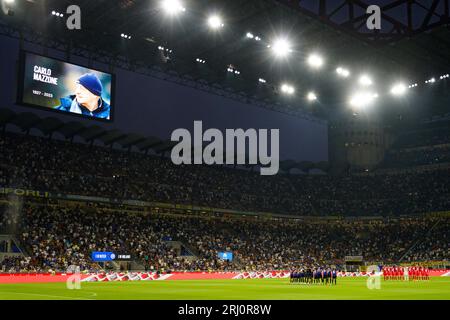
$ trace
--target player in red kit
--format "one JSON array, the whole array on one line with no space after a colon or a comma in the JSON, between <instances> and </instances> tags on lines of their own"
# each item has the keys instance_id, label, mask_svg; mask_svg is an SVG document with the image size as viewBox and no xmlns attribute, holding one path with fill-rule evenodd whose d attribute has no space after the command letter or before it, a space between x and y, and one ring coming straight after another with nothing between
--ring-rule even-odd
<instances>
[{"instance_id":1,"label":"player in red kit","mask_svg":"<svg viewBox=\"0 0 450 320\"><path fill-rule=\"evenodd\" d=\"M383 269L383 277L386 282L388 275L388 269L389 268L385 267Z\"/></svg>"}]
</instances>

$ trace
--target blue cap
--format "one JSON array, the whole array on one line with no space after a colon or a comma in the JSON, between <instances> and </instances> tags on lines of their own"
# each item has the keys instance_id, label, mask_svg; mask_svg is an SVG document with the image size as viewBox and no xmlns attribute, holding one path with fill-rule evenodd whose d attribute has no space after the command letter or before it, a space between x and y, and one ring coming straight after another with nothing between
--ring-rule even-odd
<instances>
[{"instance_id":1,"label":"blue cap","mask_svg":"<svg viewBox=\"0 0 450 320\"><path fill-rule=\"evenodd\" d=\"M101 96L102 95L103 87L100 81L96 75L92 73L90 73L82 76L82 77L78 79L77 83L80 84L93 94L97 96Z\"/></svg>"}]
</instances>

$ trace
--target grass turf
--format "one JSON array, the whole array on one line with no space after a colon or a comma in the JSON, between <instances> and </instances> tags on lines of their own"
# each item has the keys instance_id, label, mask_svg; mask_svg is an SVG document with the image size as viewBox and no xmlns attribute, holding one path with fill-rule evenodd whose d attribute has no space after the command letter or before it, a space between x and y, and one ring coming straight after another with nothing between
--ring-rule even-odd
<instances>
[{"instance_id":1,"label":"grass turf","mask_svg":"<svg viewBox=\"0 0 450 320\"><path fill-rule=\"evenodd\" d=\"M315 286L308 286L297 284L289 284L287 279L247 280L219 280L131 282L83 283L81 290L68 290L64 283L30 284L0 284L0 300L342 300L450 300L450 278L437 277L427 282L419 282L381 281L381 290L369 290L366 285L366 278L352 278L338 279L338 285L333 287Z\"/></svg>"}]
</instances>

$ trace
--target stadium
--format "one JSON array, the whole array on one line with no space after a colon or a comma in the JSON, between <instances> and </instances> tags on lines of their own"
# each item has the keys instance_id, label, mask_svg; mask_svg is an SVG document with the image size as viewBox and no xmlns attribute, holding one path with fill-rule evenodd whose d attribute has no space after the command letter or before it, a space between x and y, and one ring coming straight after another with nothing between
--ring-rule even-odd
<instances>
[{"instance_id":1,"label":"stadium","mask_svg":"<svg viewBox=\"0 0 450 320\"><path fill-rule=\"evenodd\" d=\"M0 22L1 70L0 113L0 300L450 300L450 1L329 1L239 0L227 1L159 0L75 1L1 0ZM256 305L250 309L232 309L228 315L266 313Z\"/></svg>"}]
</instances>

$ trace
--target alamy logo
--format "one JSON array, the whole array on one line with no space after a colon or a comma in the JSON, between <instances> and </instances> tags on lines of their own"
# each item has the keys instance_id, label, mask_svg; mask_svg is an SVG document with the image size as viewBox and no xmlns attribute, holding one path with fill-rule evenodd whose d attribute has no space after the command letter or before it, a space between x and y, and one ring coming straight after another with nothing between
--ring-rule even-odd
<instances>
[{"instance_id":1,"label":"alamy logo","mask_svg":"<svg viewBox=\"0 0 450 320\"><path fill-rule=\"evenodd\" d=\"M179 143L172 150L171 156L172 162L176 165L189 165L193 164L198 165L204 164L209 165L261 165L261 175L276 175L279 171L279 129L274 129L270 130L264 129L249 129L245 131L242 129L227 129L225 135L218 129L209 129L203 132L203 123L200 121L194 121L194 138L188 129L178 129L174 131L171 137L171 141ZM269 137L270 139L270 155L269 152ZM205 147L204 143L208 143Z\"/></svg>"},{"instance_id":2,"label":"alamy logo","mask_svg":"<svg viewBox=\"0 0 450 320\"><path fill-rule=\"evenodd\" d=\"M67 270L67 274L70 274L66 282L67 289L70 290L80 290L81 288L81 278L80 267L78 266L70 265Z\"/></svg>"},{"instance_id":3,"label":"alamy logo","mask_svg":"<svg viewBox=\"0 0 450 320\"><path fill-rule=\"evenodd\" d=\"M371 266L368 266L367 269L368 276L366 284L368 289L371 290L380 290L381 288L381 271L379 267L375 265Z\"/></svg>"},{"instance_id":4,"label":"alamy logo","mask_svg":"<svg viewBox=\"0 0 450 320\"><path fill-rule=\"evenodd\" d=\"M81 10L79 6L75 5L70 5L67 9L66 13L70 15L69 16L67 20L66 25L69 30L81 30Z\"/></svg>"},{"instance_id":5,"label":"alamy logo","mask_svg":"<svg viewBox=\"0 0 450 320\"><path fill-rule=\"evenodd\" d=\"M366 24L368 29L371 30L381 30L381 9L379 6L375 5L370 5L372 6L369 6L366 12L366 13L370 15L368 19Z\"/></svg>"}]
</instances>

